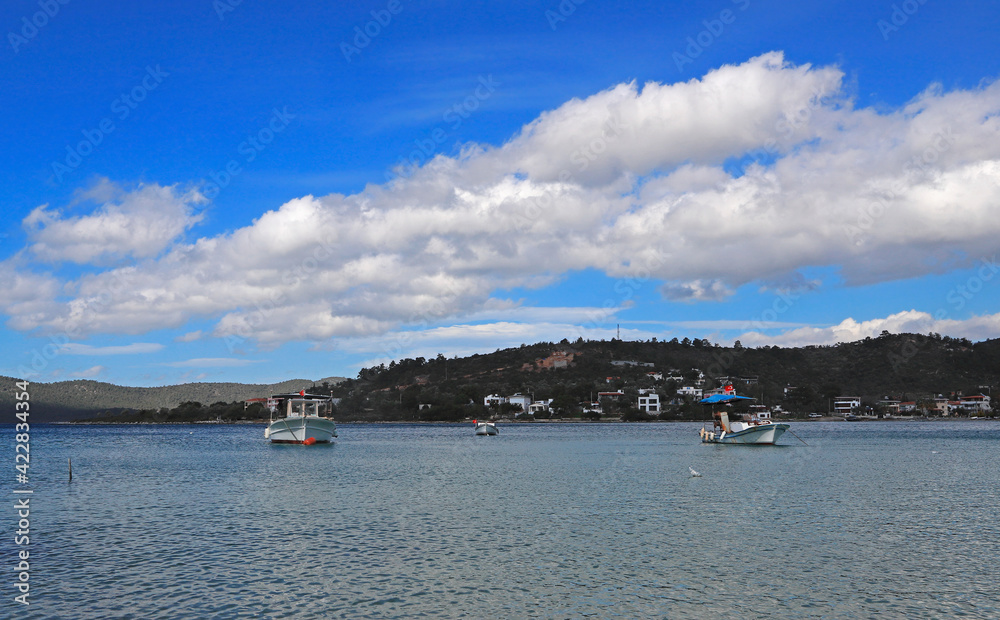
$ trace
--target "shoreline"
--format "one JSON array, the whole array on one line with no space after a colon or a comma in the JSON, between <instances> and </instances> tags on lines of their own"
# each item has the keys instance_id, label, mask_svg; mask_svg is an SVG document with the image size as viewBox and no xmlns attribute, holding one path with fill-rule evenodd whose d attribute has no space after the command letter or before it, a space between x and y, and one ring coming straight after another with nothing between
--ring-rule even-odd
<instances>
[{"instance_id":1,"label":"shoreline","mask_svg":"<svg viewBox=\"0 0 1000 620\"><path fill-rule=\"evenodd\" d=\"M891 423L920 421L927 422L957 422L1000 421L1000 417L919 417L921 416L876 418L862 417L850 421L838 416L825 416L821 418L773 418L773 422L778 423L846 422ZM542 424L634 424L641 423L662 424L685 423L710 423L711 419L679 419L661 420L657 419L627 422L617 418L596 420L572 418L555 419L527 420L503 419L494 421L503 424L525 425ZM211 421L162 422L147 421L139 422L89 420L48 422L40 424L83 426L134 425L235 425L249 426L268 425L268 419L225 422ZM472 418L460 421L385 420L355 420L335 421L339 424L438 425L472 424Z\"/></svg>"}]
</instances>

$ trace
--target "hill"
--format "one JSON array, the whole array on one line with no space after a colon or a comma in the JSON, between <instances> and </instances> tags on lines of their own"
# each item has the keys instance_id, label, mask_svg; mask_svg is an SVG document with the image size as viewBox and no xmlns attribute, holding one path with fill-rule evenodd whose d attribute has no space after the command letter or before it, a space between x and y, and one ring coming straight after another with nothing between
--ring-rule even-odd
<instances>
[{"instance_id":1,"label":"hill","mask_svg":"<svg viewBox=\"0 0 1000 620\"><path fill-rule=\"evenodd\" d=\"M704 340L638 341L584 341L534 344L458 359L406 359L362 370L356 379L345 381L332 390L341 399L340 414L343 419L449 419L489 414L482 405L486 395L529 394L534 400L551 399L570 410L582 401L594 401L598 392L622 390L630 401L639 388L656 389L664 403L676 397L676 388L694 383L703 373L705 389L733 381L740 393L755 397L760 402L799 412L828 411L832 397L852 394L872 403L887 396L902 400L918 400L961 391L967 394L987 392L1000 384L1000 339L976 343L938 335L892 334L885 332L879 337L828 346L810 346L799 348L720 346ZM676 415L698 417L698 408L681 407ZM653 370L665 375L658 381L647 374Z\"/></svg>"},{"instance_id":2,"label":"hill","mask_svg":"<svg viewBox=\"0 0 1000 620\"><path fill-rule=\"evenodd\" d=\"M333 386L345 379L340 377L328 377L317 381L301 379L295 379L273 384L207 383L192 383L159 387L130 387L89 380L79 380L48 383L30 383L30 389L32 420L36 422L52 422L91 417L100 412L111 410L174 408L184 402L194 401L208 404L221 401L226 402L241 401L248 398L266 397L271 394L310 389L313 385L321 386L325 382ZM13 410L16 378L0 377L0 406L5 410Z\"/></svg>"},{"instance_id":3,"label":"hill","mask_svg":"<svg viewBox=\"0 0 1000 620\"><path fill-rule=\"evenodd\" d=\"M598 400L598 392L623 391L621 402L611 407L611 415L630 418L639 388L655 390L667 406L665 419L696 418L703 414L700 407L677 399L677 389L700 380L705 390L732 382L740 393L793 412L828 411L832 397L852 395L872 405L887 395L898 400L925 401L936 395L959 392L991 394L1000 383L1000 339L975 342L936 335L882 333L881 337L827 346L809 346L800 348L720 346L705 340L682 340L545 342L460 358L405 359L363 369L352 379L292 380L270 385L227 383L198 383L152 388L125 387L92 381L73 381L31 384L33 421L50 421L92 417L102 412L154 410L195 402L207 405L306 389L330 394L338 400L336 415L339 421L416 420L452 420L498 414L483 404L487 395L527 394L534 400L551 400L562 416L582 416L580 403ZM14 378L4 378L0 384L0 406L13 410Z\"/></svg>"}]
</instances>

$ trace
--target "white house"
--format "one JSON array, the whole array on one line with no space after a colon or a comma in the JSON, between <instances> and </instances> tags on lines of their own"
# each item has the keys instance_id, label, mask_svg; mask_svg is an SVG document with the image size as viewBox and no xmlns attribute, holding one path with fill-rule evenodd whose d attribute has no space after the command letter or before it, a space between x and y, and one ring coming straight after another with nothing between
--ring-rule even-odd
<instances>
[{"instance_id":1,"label":"white house","mask_svg":"<svg viewBox=\"0 0 1000 620\"><path fill-rule=\"evenodd\" d=\"M602 399L619 400L625 394L620 390L615 391L610 391L598 392L597 396L599 400Z\"/></svg>"},{"instance_id":2,"label":"white house","mask_svg":"<svg viewBox=\"0 0 1000 620\"><path fill-rule=\"evenodd\" d=\"M532 413L537 413L548 412L550 409L551 403L554 399L547 399L533 402L528 409Z\"/></svg>"},{"instance_id":3,"label":"white house","mask_svg":"<svg viewBox=\"0 0 1000 620\"><path fill-rule=\"evenodd\" d=\"M524 411L528 411L532 403L532 399L531 396L518 393L511 396L507 397L507 402L520 407Z\"/></svg>"},{"instance_id":4,"label":"white house","mask_svg":"<svg viewBox=\"0 0 1000 620\"><path fill-rule=\"evenodd\" d=\"M771 410L768 406L760 404L749 405L749 413L757 418L761 420L771 420Z\"/></svg>"},{"instance_id":5,"label":"white house","mask_svg":"<svg viewBox=\"0 0 1000 620\"><path fill-rule=\"evenodd\" d=\"M702 396L703 390L700 388L689 386L685 386L677 390L677 394L683 396L688 396L700 399Z\"/></svg>"},{"instance_id":6,"label":"white house","mask_svg":"<svg viewBox=\"0 0 1000 620\"><path fill-rule=\"evenodd\" d=\"M847 416L851 414L861 407L861 398L857 396L843 396L834 398L833 403L834 415Z\"/></svg>"},{"instance_id":7,"label":"white house","mask_svg":"<svg viewBox=\"0 0 1000 620\"><path fill-rule=\"evenodd\" d=\"M494 394L492 394L485 397L484 401L484 405L489 407L492 406L498 406L503 403L508 402L507 398Z\"/></svg>"},{"instance_id":8,"label":"white house","mask_svg":"<svg viewBox=\"0 0 1000 620\"><path fill-rule=\"evenodd\" d=\"M880 400L879 404L887 415L898 415L900 412L900 403L901 401L890 398L887 396Z\"/></svg>"},{"instance_id":9,"label":"white house","mask_svg":"<svg viewBox=\"0 0 1000 620\"><path fill-rule=\"evenodd\" d=\"M990 396L981 394L966 396L959 398L960 407L972 413L976 414L987 413L991 412L991 407Z\"/></svg>"},{"instance_id":10,"label":"white house","mask_svg":"<svg viewBox=\"0 0 1000 620\"><path fill-rule=\"evenodd\" d=\"M644 389L639 391L638 402L637 406L640 411L653 414L659 414L661 410L659 395L653 390L648 390Z\"/></svg>"}]
</instances>

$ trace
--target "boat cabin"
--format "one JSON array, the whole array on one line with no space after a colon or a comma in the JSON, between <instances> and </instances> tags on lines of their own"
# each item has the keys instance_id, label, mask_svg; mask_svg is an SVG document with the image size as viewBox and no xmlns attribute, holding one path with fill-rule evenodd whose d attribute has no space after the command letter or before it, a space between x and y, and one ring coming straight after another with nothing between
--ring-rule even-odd
<instances>
[{"instance_id":1,"label":"boat cabin","mask_svg":"<svg viewBox=\"0 0 1000 620\"><path fill-rule=\"evenodd\" d=\"M332 401L329 396L321 395L295 393L274 395L268 399L268 404L271 411L271 419L286 417L327 417L332 411Z\"/></svg>"},{"instance_id":2,"label":"boat cabin","mask_svg":"<svg viewBox=\"0 0 1000 620\"><path fill-rule=\"evenodd\" d=\"M305 399L290 399L286 401L285 417L303 417L310 416L321 417L321 413L325 413L325 401Z\"/></svg>"}]
</instances>

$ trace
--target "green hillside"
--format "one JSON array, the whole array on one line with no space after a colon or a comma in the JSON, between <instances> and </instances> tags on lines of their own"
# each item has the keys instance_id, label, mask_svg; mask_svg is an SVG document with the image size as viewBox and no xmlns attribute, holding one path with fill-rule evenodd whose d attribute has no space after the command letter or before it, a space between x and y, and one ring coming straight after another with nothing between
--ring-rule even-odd
<instances>
[{"instance_id":1,"label":"green hillside","mask_svg":"<svg viewBox=\"0 0 1000 620\"><path fill-rule=\"evenodd\" d=\"M486 395L528 394L535 400L552 399L561 416L581 417L580 402L597 400L599 392L621 390L625 397L610 409L611 416L634 420L633 404L639 389L654 389L667 407L663 419L696 418L703 412L689 401L677 401L676 390L702 377L705 390L731 381L740 393L793 412L828 411L831 398L844 395L859 396L869 405L885 397L911 401L926 401L938 394L992 392L1000 383L1000 339L978 342L933 335L885 334L879 337L834 345L797 348L721 346L702 340L603 341L545 342L461 358L405 359L361 370L355 379L292 380L272 385L250 385L234 383L197 383L151 388L133 388L86 380L31 384L32 420L47 421L94 417L97 413L170 409L187 402L186 416L210 415L206 406L304 389L338 397L337 420L452 420L506 413L484 407ZM1 378L0 405L13 412L14 378ZM191 409L191 403L201 403L207 410ZM651 378L649 372L663 373L664 379Z\"/></svg>"},{"instance_id":2,"label":"green hillside","mask_svg":"<svg viewBox=\"0 0 1000 620\"><path fill-rule=\"evenodd\" d=\"M344 380L340 377L328 377L317 381L301 379L295 379L273 384L207 383L195 383L158 387L129 387L89 380L79 380L48 383L31 383L29 387L32 420L38 422L62 421L94 415L98 412L110 410L173 408L184 402L200 402L204 404L239 401L249 398L265 397L271 394L308 389L315 385L320 386L325 382L332 385ZM16 378L0 377L0 406L5 410L13 411Z\"/></svg>"},{"instance_id":3,"label":"green hillside","mask_svg":"<svg viewBox=\"0 0 1000 620\"><path fill-rule=\"evenodd\" d=\"M622 390L630 401L640 388L655 389L664 403L676 397L676 388L692 384L703 372L705 389L717 387L722 380L734 383L740 393L752 396L760 402L798 412L827 411L832 397L855 394L871 404L887 396L902 400L930 399L937 394L987 392L1000 384L1000 339L976 343L932 334L928 335L882 333L881 337L834 345L797 348L761 347L722 347L703 340L644 341L584 341L534 344L458 359L406 359L362 370L356 379L345 381L332 390L342 400L338 414L345 419L452 419L490 414L482 405L485 395L530 394L535 400L552 399L570 413L582 401L595 400L597 392ZM544 360L558 350L574 356L565 367L549 368ZM676 407L671 416L699 417L700 409L689 404ZM654 380L647 375L650 370L678 376L679 380ZM648 365L621 365L613 362L637 362ZM618 413L629 414L626 406Z\"/></svg>"}]
</instances>

